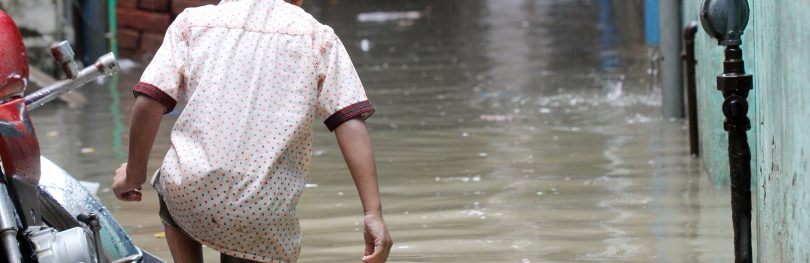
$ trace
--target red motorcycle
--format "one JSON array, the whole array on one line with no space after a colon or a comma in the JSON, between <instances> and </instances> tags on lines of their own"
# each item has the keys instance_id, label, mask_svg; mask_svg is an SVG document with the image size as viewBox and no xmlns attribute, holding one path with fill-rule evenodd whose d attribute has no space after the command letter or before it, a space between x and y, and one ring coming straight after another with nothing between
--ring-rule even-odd
<instances>
[{"instance_id":1,"label":"red motorcycle","mask_svg":"<svg viewBox=\"0 0 810 263\"><path fill-rule=\"evenodd\" d=\"M125 232L101 203L74 178L56 165L40 155L39 144L28 112L52 100L61 94L84 85L100 77L116 74L118 70L116 58L111 52L103 56L92 66L79 70L70 45L65 41L52 47L51 51L68 78L24 96L24 91L28 83L29 68L21 36L16 25L8 15L0 10L0 161L0 257L7 262L162 262L134 245Z\"/></svg>"}]
</instances>

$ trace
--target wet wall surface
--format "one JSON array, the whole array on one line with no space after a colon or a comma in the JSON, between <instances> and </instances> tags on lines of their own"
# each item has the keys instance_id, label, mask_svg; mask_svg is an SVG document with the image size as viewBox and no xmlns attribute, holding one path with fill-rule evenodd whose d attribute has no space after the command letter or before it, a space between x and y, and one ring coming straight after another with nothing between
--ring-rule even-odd
<instances>
[{"instance_id":1,"label":"wet wall surface","mask_svg":"<svg viewBox=\"0 0 810 263\"><path fill-rule=\"evenodd\" d=\"M643 44L642 1L531 1L527 0L405 1L309 1L304 8L335 29L350 53L377 112L368 122L375 146L385 217L395 242L390 262L720 262L732 258L730 215L727 189L713 185L700 171L699 162L688 156L688 140L684 122L660 119L660 91L649 74L648 49ZM40 109L32 115L43 146L43 154L82 180L101 182L100 196L141 246L169 259L164 239L155 236L161 231L155 194L149 191L141 204L117 203L108 190L113 171L125 158L127 115L133 102L129 90L139 76L137 69L123 75L119 86L95 86L84 90L90 101L86 107L75 111L57 103ZM305 238L300 262L356 262L362 255L362 212L357 195L333 135L320 125L316 125L315 149L309 183L298 209ZM166 117L149 165L156 170L168 146L168 133L176 114ZM214 251L206 250L209 262L217 262Z\"/></svg>"},{"instance_id":2,"label":"wet wall surface","mask_svg":"<svg viewBox=\"0 0 810 263\"><path fill-rule=\"evenodd\" d=\"M801 102L810 97L810 92L806 87L809 69L806 61L810 58L810 54L803 44L810 40L810 25L805 21L810 14L810 3L766 2L752 1L751 10L769 10L765 12L752 11L757 23L748 23L755 34L746 36L753 39L752 44L743 44L744 52L754 53L755 60L745 62L754 66L756 97L750 96L748 100L757 106L748 112L755 124L755 134L748 134L756 140L754 189L756 204L754 211L755 217L759 218L759 224L754 225L759 235L753 237L758 247L758 259L762 261L802 262L810 260L810 250L807 246L810 236L802 234L810 231L810 223L806 218L810 217L810 180L807 175L810 164L810 138L806 133L810 124L803 119L810 114L810 106Z\"/></svg>"}]
</instances>

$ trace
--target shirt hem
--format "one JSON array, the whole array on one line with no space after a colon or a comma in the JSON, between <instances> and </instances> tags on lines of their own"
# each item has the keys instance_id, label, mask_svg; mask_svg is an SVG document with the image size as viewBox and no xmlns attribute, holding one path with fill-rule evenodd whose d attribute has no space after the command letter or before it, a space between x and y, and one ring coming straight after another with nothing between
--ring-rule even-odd
<instances>
[{"instance_id":1,"label":"shirt hem","mask_svg":"<svg viewBox=\"0 0 810 263\"><path fill-rule=\"evenodd\" d=\"M250 260L263 262L270 263L292 263L295 261L287 261L270 258L271 257L260 256L244 253L227 250L219 246L213 244L204 240L197 238L191 235L188 235L193 239L202 244L223 254L234 257Z\"/></svg>"},{"instance_id":2,"label":"shirt hem","mask_svg":"<svg viewBox=\"0 0 810 263\"><path fill-rule=\"evenodd\" d=\"M230 256L245 259L269 263L292 263L296 261L288 261L277 259L270 257L251 254L231 250L222 246L218 245L206 240L199 238L187 231L185 229L180 222L175 221L175 223L180 229L183 232L190 238L220 253ZM174 218L174 215L171 215L171 209L166 209L170 217ZM165 205L169 206L168 204Z\"/></svg>"}]
</instances>

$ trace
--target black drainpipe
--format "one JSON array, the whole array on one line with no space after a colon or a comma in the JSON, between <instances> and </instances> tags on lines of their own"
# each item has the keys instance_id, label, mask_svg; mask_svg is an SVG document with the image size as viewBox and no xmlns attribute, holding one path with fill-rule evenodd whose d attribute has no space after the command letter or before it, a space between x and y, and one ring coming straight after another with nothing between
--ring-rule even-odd
<instances>
[{"instance_id":1,"label":"black drainpipe","mask_svg":"<svg viewBox=\"0 0 810 263\"><path fill-rule=\"evenodd\" d=\"M719 45L725 46L725 57L723 69L723 73L717 77L717 87L722 93L725 100L722 107L725 117L724 128L729 136L729 155L731 190L732 216L734 232L735 262L752 262L751 227L751 172L750 168L751 156L746 134L751 126L747 114L749 106L747 100L748 93L752 89L753 79L752 75L745 73L742 49L739 47L742 43L741 37L748 22L749 8L747 0L705 0L700 16L705 31L719 41Z\"/></svg>"},{"instance_id":2,"label":"black drainpipe","mask_svg":"<svg viewBox=\"0 0 810 263\"><path fill-rule=\"evenodd\" d=\"M699 156L700 149L699 148L698 121L696 95L696 72L695 68L697 63L695 56L694 46L695 38L698 28L698 23L695 21L691 21L684 31L684 38L685 50L683 58L685 63L686 78L687 84L687 98L688 118L690 145L690 152L693 157Z\"/></svg>"}]
</instances>

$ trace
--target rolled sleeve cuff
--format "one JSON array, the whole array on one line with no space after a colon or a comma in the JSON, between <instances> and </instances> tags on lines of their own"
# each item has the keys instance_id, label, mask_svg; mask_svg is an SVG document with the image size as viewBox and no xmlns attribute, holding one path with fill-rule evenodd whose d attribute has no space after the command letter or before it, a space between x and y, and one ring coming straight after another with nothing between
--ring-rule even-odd
<instances>
[{"instance_id":1,"label":"rolled sleeve cuff","mask_svg":"<svg viewBox=\"0 0 810 263\"><path fill-rule=\"evenodd\" d=\"M330 132L333 131L342 124L347 121L356 118L366 119L372 115L375 111L374 106L367 100L358 102L348 106L336 112L327 118L324 122Z\"/></svg>"},{"instance_id":2,"label":"rolled sleeve cuff","mask_svg":"<svg viewBox=\"0 0 810 263\"><path fill-rule=\"evenodd\" d=\"M142 95L150 98L156 101L167 108L165 113L168 113L172 111L177 103L175 99L162 90L155 86L151 84L143 82L139 82L133 89L133 93L135 97Z\"/></svg>"}]
</instances>

